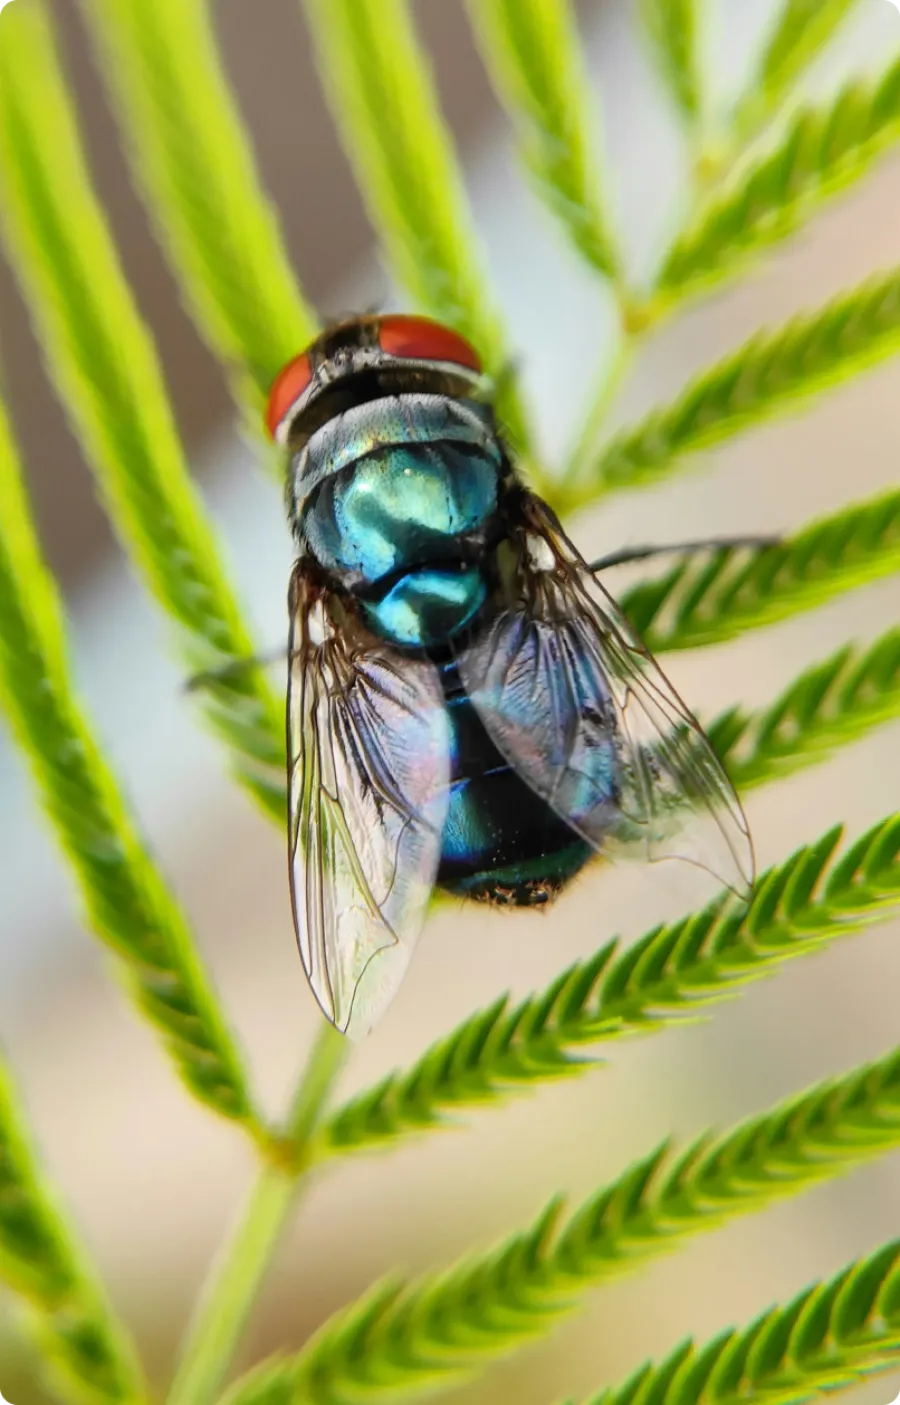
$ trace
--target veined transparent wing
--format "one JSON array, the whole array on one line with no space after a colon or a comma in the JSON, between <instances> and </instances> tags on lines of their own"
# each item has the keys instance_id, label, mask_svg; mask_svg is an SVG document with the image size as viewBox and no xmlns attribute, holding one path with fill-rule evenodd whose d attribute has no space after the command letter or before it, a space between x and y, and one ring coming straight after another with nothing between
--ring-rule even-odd
<instances>
[{"instance_id":1,"label":"veined transparent wing","mask_svg":"<svg viewBox=\"0 0 900 1405\"><path fill-rule=\"evenodd\" d=\"M743 896L753 886L754 862L748 827L737 796L699 725L572 543L547 505L533 495L523 494L514 570L499 612L461 653L459 667L462 680L494 744L527 783L589 843L608 856L630 850L651 861L675 857L702 867Z\"/></svg>"},{"instance_id":2,"label":"veined transparent wing","mask_svg":"<svg viewBox=\"0 0 900 1405\"><path fill-rule=\"evenodd\" d=\"M448 803L448 725L437 671L429 663L407 658L367 636L353 617L336 620L339 604L306 582L298 568L292 577L288 699L289 849L293 911L300 951L310 984L325 1014L342 1032L361 1037L378 1021L398 988L425 918L440 855L441 834Z\"/></svg>"}]
</instances>

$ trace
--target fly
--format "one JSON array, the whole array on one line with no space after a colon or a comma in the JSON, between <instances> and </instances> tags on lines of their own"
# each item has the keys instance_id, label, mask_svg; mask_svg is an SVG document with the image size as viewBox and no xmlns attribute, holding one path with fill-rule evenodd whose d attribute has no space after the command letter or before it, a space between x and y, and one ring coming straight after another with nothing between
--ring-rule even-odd
<instances>
[{"instance_id":1,"label":"fly","mask_svg":"<svg viewBox=\"0 0 900 1405\"><path fill-rule=\"evenodd\" d=\"M290 585L288 725L289 844L293 914L304 967L322 1011L341 1031L361 1036L380 1018L400 983L435 888L497 904L535 907L550 902L593 857L633 853L650 862L676 858L700 866L741 894L753 885L753 849L739 800L699 726L546 503L525 487L498 429L478 355L456 332L423 317L394 315L354 319L327 330L281 372L269 395L267 429L288 455L287 507L298 550Z\"/></svg>"}]
</instances>

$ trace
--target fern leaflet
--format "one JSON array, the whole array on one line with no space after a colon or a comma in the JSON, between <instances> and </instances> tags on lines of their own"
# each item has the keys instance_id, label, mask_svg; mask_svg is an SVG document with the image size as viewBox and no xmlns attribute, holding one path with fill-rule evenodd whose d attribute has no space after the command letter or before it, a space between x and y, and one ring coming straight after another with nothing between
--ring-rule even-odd
<instances>
[{"instance_id":1,"label":"fern leaflet","mask_svg":"<svg viewBox=\"0 0 900 1405\"><path fill-rule=\"evenodd\" d=\"M4 1065L0 1062L0 1280L29 1303L32 1319L46 1352L47 1364L66 1394L88 1405L130 1405L147 1399L147 1389L131 1343L115 1321L89 1266L84 1262L41 1176L13 1087Z\"/></svg>"},{"instance_id":2,"label":"fern leaflet","mask_svg":"<svg viewBox=\"0 0 900 1405\"><path fill-rule=\"evenodd\" d=\"M900 490L844 507L833 515L813 522L782 542L756 551L733 547L684 559L659 579L642 583L622 596L621 605L652 651L684 649L720 642L816 606L852 588L891 575L900 568Z\"/></svg>"},{"instance_id":3,"label":"fern leaflet","mask_svg":"<svg viewBox=\"0 0 900 1405\"><path fill-rule=\"evenodd\" d=\"M525 415L512 380L499 320L481 271L459 171L448 132L439 111L426 57L417 40L407 0L304 0L336 126L342 134L360 188L398 280L425 311L457 328L479 351L489 373L499 378L501 412L516 445L527 452Z\"/></svg>"},{"instance_id":4,"label":"fern leaflet","mask_svg":"<svg viewBox=\"0 0 900 1405\"><path fill-rule=\"evenodd\" d=\"M278 370L315 334L316 319L298 287L274 213L261 186L250 146L221 68L205 0L156 0L150 5L135 5L128 0L91 0L86 8L102 58L101 72L108 83L131 150L132 171L199 330L237 382L238 394L258 410Z\"/></svg>"},{"instance_id":5,"label":"fern leaflet","mask_svg":"<svg viewBox=\"0 0 900 1405\"><path fill-rule=\"evenodd\" d=\"M852 646L843 647L821 663L813 665L791 684L773 704L753 714L737 706L720 715L705 729L736 786L742 790L792 773L823 758L836 747L862 736L870 728L900 716L900 629L889 630L865 650Z\"/></svg>"},{"instance_id":6,"label":"fern leaflet","mask_svg":"<svg viewBox=\"0 0 900 1405\"><path fill-rule=\"evenodd\" d=\"M619 1386L602 1390L585 1405L703 1405L736 1405L751 1400L761 1405L786 1405L847 1386L875 1372L895 1368L900 1364L900 1240L880 1246L871 1255L847 1265L830 1279L811 1284L786 1305L772 1307L742 1328L727 1330L701 1346L686 1340L659 1363L647 1363Z\"/></svg>"},{"instance_id":7,"label":"fern leaflet","mask_svg":"<svg viewBox=\"0 0 900 1405\"><path fill-rule=\"evenodd\" d=\"M581 1074L596 1065L585 1048L600 1041L647 1032L696 1014L698 1009L734 994L744 983L772 973L783 960L805 954L890 912L900 900L900 818L897 814L873 828L836 859L841 830L833 829L761 877L749 908L727 896L676 923L656 927L622 951L615 940L566 970L544 990L513 1006L507 997L469 1018L431 1048L408 1070L394 1073L350 1099L324 1123L318 1155L344 1154L449 1124L461 1110L488 1105L541 1082Z\"/></svg>"},{"instance_id":8,"label":"fern leaflet","mask_svg":"<svg viewBox=\"0 0 900 1405\"><path fill-rule=\"evenodd\" d=\"M587 85L580 67L576 24L567 0L468 0L468 12L487 66L499 94L519 130L524 161L539 192L567 230L576 248L597 271L615 278L618 262L597 174L597 161L590 151Z\"/></svg>"},{"instance_id":9,"label":"fern leaflet","mask_svg":"<svg viewBox=\"0 0 900 1405\"><path fill-rule=\"evenodd\" d=\"M776 147L741 167L722 190L716 190L670 249L656 283L653 302L681 301L687 294L718 283L742 261L794 232L831 195L857 180L885 150L900 138L900 62L892 64L876 85L854 82L845 87L827 109L805 109L796 114Z\"/></svg>"},{"instance_id":10,"label":"fern leaflet","mask_svg":"<svg viewBox=\"0 0 900 1405\"><path fill-rule=\"evenodd\" d=\"M206 672L256 652L222 567L216 541L194 490L152 340L141 320L87 172L74 114L55 55L49 22L41 7L21 6L6 13L0 53L0 190L12 264L22 283L52 375L116 529L156 599L179 627L178 641L187 672ZM218 677L204 695L206 717L231 750L240 779L280 824L283 820L284 714L260 670L244 670Z\"/></svg>"},{"instance_id":11,"label":"fern leaflet","mask_svg":"<svg viewBox=\"0 0 900 1405\"><path fill-rule=\"evenodd\" d=\"M759 332L735 352L694 378L671 405L653 411L642 423L616 436L593 461L587 459L561 487L558 496L565 512L612 491L643 486L671 472L681 457L722 441L791 409L798 401L838 383L892 355L900 345L900 273L893 270L833 299L814 312L799 315L777 330Z\"/></svg>"}]
</instances>

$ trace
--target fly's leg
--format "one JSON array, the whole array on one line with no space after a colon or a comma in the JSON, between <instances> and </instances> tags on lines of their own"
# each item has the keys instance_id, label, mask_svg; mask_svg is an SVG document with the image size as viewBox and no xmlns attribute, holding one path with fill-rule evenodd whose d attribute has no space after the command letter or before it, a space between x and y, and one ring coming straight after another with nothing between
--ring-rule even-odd
<instances>
[{"instance_id":1,"label":"fly's leg","mask_svg":"<svg viewBox=\"0 0 900 1405\"><path fill-rule=\"evenodd\" d=\"M781 540L779 536L749 535L743 536L703 539L673 544L627 547L600 558L590 564L590 569L596 573L610 568L667 554L690 554L711 551L744 548L762 550L780 545Z\"/></svg>"},{"instance_id":2,"label":"fly's leg","mask_svg":"<svg viewBox=\"0 0 900 1405\"><path fill-rule=\"evenodd\" d=\"M241 677L256 668L266 668L287 659L288 653L286 645L262 654L233 659L217 668L197 673L189 677L183 685L184 692L197 692L216 684Z\"/></svg>"},{"instance_id":3,"label":"fly's leg","mask_svg":"<svg viewBox=\"0 0 900 1405\"><path fill-rule=\"evenodd\" d=\"M781 540L778 536L750 535L744 536L702 539L673 544L626 547L591 562L589 569L596 573L618 566L648 559L661 555L693 554L708 551L743 548L762 550L779 545ZM187 679L184 685L184 692L197 692L216 684L238 678L258 667L267 668L288 658L287 647L280 647L261 654L231 660L217 668L196 673Z\"/></svg>"}]
</instances>

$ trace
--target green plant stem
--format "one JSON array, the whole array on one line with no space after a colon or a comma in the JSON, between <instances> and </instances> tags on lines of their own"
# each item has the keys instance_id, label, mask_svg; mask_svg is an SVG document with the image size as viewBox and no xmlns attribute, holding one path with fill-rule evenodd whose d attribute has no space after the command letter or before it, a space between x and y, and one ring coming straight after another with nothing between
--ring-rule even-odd
<instances>
[{"instance_id":1,"label":"green plant stem","mask_svg":"<svg viewBox=\"0 0 900 1405\"><path fill-rule=\"evenodd\" d=\"M280 1139L281 1163L266 1165L260 1172L231 1237L219 1254L189 1333L182 1358L168 1397L168 1405L208 1405L217 1395L280 1238L281 1231L311 1167L310 1149L318 1123L351 1046L331 1025L323 1022L293 1099Z\"/></svg>"},{"instance_id":2,"label":"green plant stem","mask_svg":"<svg viewBox=\"0 0 900 1405\"><path fill-rule=\"evenodd\" d=\"M179 1367L169 1398L173 1405L196 1405L215 1396L238 1338L245 1323L299 1184L282 1170L266 1167L259 1176L230 1241L224 1246L219 1260L214 1266L211 1290L201 1301L194 1322L188 1351Z\"/></svg>"},{"instance_id":3,"label":"green plant stem","mask_svg":"<svg viewBox=\"0 0 900 1405\"><path fill-rule=\"evenodd\" d=\"M565 511L566 484L569 479L577 477L581 465L595 455L610 411L620 388L635 359L642 333L629 328L624 306L620 306L621 320L618 345L611 359L606 357L585 419L574 444L568 454L561 482L555 485L553 503L557 510Z\"/></svg>"}]
</instances>

